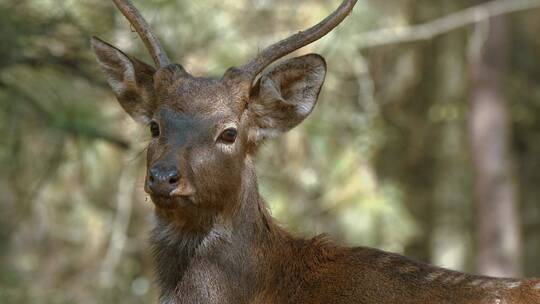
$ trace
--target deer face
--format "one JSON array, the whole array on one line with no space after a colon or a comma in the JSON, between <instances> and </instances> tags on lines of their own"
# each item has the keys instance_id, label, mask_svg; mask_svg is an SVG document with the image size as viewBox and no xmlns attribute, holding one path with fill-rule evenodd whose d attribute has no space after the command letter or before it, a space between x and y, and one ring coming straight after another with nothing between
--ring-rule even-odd
<instances>
[{"instance_id":1,"label":"deer face","mask_svg":"<svg viewBox=\"0 0 540 304\"><path fill-rule=\"evenodd\" d=\"M326 73L326 64L321 56L313 54L287 60L262 75L253 85L250 77L240 69L230 68L221 79L200 78L191 76L179 65L173 64L157 69L129 56L112 46L94 38L92 42L93 49L121 106L137 121L149 127L152 137L148 147L145 188L158 208L173 209L180 208L197 209L221 212L229 207L226 202L238 201L242 186L246 160L263 140L293 128L308 116L314 107Z\"/></svg>"},{"instance_id":2,"label":"deer face","mask_svg":"<svg viewBox=\"0 0 540 304\"><path fill-rule=\"evenodd\" d=\"M287 60L264 72L265 68L280 58L324 36L344 20L354 6L357 0L345 0L332 14L316 25L267 47L241 68L230 68L221 79L200 78L191 76L178 64L171 64L163 48L145 20L129 0L112 0L138 33L151 55L157 69L125 54L116 48L96 38L92 38L92 47L112 89L124 110L137 121L148 125L152 134L152 139L148 148L145 188L158 208L185 211L190 215L202 215L201 211L210 211L211 215L231 209L235 202L239 202L247 180L252 178L249 157L264 139L289 130L305 119L313 109L325 77L326 65L322 56L312 54Z\"/></svg>"}]
</instances>

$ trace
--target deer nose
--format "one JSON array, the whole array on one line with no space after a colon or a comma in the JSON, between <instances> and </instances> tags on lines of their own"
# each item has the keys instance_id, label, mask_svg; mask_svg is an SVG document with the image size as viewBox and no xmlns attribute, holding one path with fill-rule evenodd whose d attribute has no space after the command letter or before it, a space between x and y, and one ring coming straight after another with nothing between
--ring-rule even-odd
<instances>
[{"instance_id":1,"label":"deer nose","mask_svg":"<svg viewBox=\"0 0 540 304\"><path fill-rule=\"evenodd\" d=\"M178 187L180 179L180 175L178 169L174 167L169 167L160 165L156 165L149 169L148 173L147 186L150 191L148 191L152 194L160 196L170 196L171 192Z\"/></svg>"}]
</instances>

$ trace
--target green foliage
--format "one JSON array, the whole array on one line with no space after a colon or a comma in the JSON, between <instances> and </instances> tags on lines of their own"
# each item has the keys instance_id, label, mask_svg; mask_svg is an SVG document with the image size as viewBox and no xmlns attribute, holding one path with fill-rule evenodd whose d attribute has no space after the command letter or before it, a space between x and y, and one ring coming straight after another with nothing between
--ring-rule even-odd
<instances>
[{"instance_id":1,"label":"green foliage","mask_svg":"<svg viewBox=\"0 0 540 304\"><path fill-rule=\"evenodd\" d=\"M1 0L0 5L0 195L0 303L155 303L156 289L152 282L151 259L146 237L150 224L151 205L143 192L145 130L135 125L118 107L89 49L89 37L95 33L129 53L150 62L139 40L109 1L75 1ZM269 142L257 155L261 191L281 224L304 236L328 232L334 239L353 245L376 246L456 268L471 269L472 243L471 173L467 137L468 94L467 81L467 29L425 43L381 48L360 52L353 38L360 32L379 27L390 27L433 18L470 2L461 0L452 5L438 1L364 1L338 30L298 53L319 52L328 60L329 73L316 110L304 124L279 139ZM334 1L239 1L227 0L189 1L156 0L135 1L163 41L170 55L194 74L219 76L230 66L239 66L267 44L321 20L338 2ZM540 146L537 140L540 90L536 84L540 71L535 61L540 48L532 28L537 28L536 13L514 22L511 62L508 79L508 95L512 103L516 154L522 191L526 253L531 272L539 274L538 254L540 210L537 203Z\"/></svg>"}]
</instances>

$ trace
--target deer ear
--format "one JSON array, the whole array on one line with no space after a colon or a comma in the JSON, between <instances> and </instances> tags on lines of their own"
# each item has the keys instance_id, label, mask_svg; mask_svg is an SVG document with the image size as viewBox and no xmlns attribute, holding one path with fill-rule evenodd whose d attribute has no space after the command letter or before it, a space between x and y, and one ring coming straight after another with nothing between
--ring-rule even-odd
<instances>
[{"instance_id":1,"label":"deer ear","mask_svg":"<svg viewBox=\"0 0 540 304\"><path fill-rule=\"evenodd\" d=\"M287 60L264 74L255 85L252 90L252 97L247 109L256 122L249 132L249 140L256 144L267 138L274 137L293 128L305 119L312 111L317 101L319 93L324 82L326 73L326 63L322 56L315 53Z\"/></svg>"},{"instance_id":2,"label":"deer ear","mask_svg":"<svg viewBox=\"0 0 540 304\"><path fill-rule=\"evenodd\" d=\"M140 123L148 123L151 118L155 104L153 78L155 72L154 68L134 58L132 58L113 46L93 36L91 40L92 48L102 68L106 75L108 83L113 90L119 102L125 111L136 121Z\"/></svg>"}]
</instances>

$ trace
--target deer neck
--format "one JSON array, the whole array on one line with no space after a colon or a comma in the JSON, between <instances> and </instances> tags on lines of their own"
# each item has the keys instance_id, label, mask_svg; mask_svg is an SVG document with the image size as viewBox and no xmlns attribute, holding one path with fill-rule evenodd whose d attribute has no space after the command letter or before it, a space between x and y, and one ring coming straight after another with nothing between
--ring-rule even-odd
<instances>
[{"instance_id":1,"label":"deer neck","mask_svg":"<svg viewBox=\"0 0 540 304\"><path fill-rule=\"evenodd\" d=\"M203 273L207 277L209 272L214 272L214 277L235 278L234 286L248 286L254 290L230 293L237 295L246 295L254 293L258 285L257 278L265 277L259 273L264 272L263 261L259 259L261 250L268 251L275 250L276 244L282 244L279 239L287 238L287 234L278 227L273 224L265 203L259 195L255 170L249 158L244 169L241 188L234 202L222 202L236 206L231 211L225 214L205 214L197 220L198 227L194 228L193 223L187 224L184 219L185 214L175 215L173 211L156 210L154 228L151 234L151 239L156 267L157 280L162 290L162 297L176 297L182 287L189 292L196 292L188 282L197 281L197 273ZM229 284L215 279L212 284L218 283ZM219 289L235 288L231 286L223 286ZM195 288L205 288L198 284ZM246 280L245 284L240 284L242 280Z\"/></svg>"}]
</instances>

